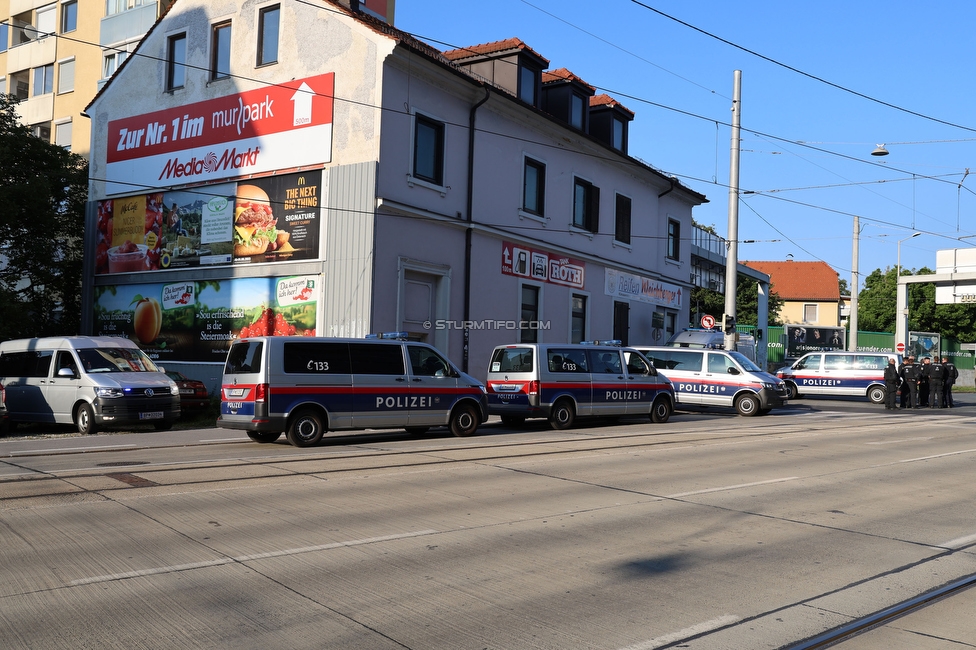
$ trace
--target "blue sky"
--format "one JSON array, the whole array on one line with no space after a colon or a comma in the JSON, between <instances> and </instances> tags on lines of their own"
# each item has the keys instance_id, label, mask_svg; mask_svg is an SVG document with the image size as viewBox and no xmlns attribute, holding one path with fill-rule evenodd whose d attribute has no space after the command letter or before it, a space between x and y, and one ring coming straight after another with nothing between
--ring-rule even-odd
<instances>
[{"instance_id":1,"label":"blue sky","mask_svg":"<svg viewBox=\"0 0 976 650\"><path fill-rule=\"evenodd\" d=\"M493 0L486 2L450 0L397 0L395 25L442 50L517 37L550 61L550 70L564 67L637 113L630 132L630 153L708 197L709 203L694 210L695 221L727 234L733 70L742 70L740 189L748 192L739 204L739 239L756 241L739 245L739 260L824 260L850 283L853 257L853 215L860 216L859 267L861 283L875 269L896 266L897 242L919 231L923 235L901 242L902 268L935 267L935 251L976 245L976 226L976 123L972 27L976 22L976 4L960 0L925 3L896 0L823 1L814 3L750 0L735 3L712 0ZM869 155L882 142L891 153L886 158Z\"/></svg>"}]
</instances>

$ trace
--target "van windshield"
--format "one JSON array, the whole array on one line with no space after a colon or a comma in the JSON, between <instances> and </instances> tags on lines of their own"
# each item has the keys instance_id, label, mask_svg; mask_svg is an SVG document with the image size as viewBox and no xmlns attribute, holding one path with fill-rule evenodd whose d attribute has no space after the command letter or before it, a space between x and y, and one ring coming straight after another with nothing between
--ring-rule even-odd
<instances>
[{"instance_id":1,"label":"van windshield","mask_svg":"<svg viewBox=\"0 0 976 650\"><path fill-rule=\"evenodd\" d=\"M158 368L147 355L138 349L120 348L89 348L76 350L86 373L124 372L159 372Z\"/></svg>"},{"instance_id":2,"label":"van windshield","mask_svg":"<svg viewBox=\"0 0 976 650\"><path fill-rule=\"evenodd\" d=\"M745 370L749 372L761 372L762 370L753 362L750 359L739 352L735 351L730 351L728 354Z\"/></svg>"}]
</instances>

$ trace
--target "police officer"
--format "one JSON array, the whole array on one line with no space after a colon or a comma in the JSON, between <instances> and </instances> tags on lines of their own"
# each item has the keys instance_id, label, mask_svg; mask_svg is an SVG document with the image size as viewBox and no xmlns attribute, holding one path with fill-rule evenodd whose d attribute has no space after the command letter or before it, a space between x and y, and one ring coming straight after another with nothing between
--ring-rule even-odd
<instances>
[{"instance_id":1,"label":"police officer","mask_svg":"<svg viewBox=\"0 0 976 650\"><path fill-rule=\"evenodd\" d=\"M924 357L920 366L918 381L918 402L917 407L929 407L930 389L929 378L925 371L925 366L931 363L931 357Z\"/></svg>"},{"instance_id":2,"label":"police officer","mask_svg":"<svg viewBox=\"0 0 976 650\"><path fill-rule=\"evenodd\" d=\"M900 374L903 381L902 390L904 400L907 392L907 400L903 403L907 404L907 408L919 408L918 401L918 381L920 374L920 368L913 356L908 356L905 362L902 366Z\"/></svg>"},{"instance_id":3,"label":"police officer","mask_svg":"<svg viewBox=\"0 0 976 650\"><path fill-rule=\"evenodd\" d=\"M893 357L889 357L888 364L885 369L884 373L885 393L885 406L886 410L895 410L896 396L901 379Z\"/></svg>"},{"instance_id":4,"label":"police officer","mask_svg":"<svg viewBox=\"0 0 976 650\"><path fill-rule=\"evenodd\" d=\"M928 380L930 391L931 408L944 408L943 397L943 387L946 373L946 369L942 364L940 359L937 356L934 362L926 357L926 363L923 369L923 374Z\"/></svg>"},{"instance_id":5,"label":"police officer","mask_svg":"<svg viewBox=\"0 0 976 650\"><path fill-rule=\"evenodd\" d=\"M952 392L952 388L959 375L958 370L954 364L946 357L942 357L942 362L946 370L946 376L943 389L943 405L951 409L954 405Z\"/></svg>"}]
</instances>

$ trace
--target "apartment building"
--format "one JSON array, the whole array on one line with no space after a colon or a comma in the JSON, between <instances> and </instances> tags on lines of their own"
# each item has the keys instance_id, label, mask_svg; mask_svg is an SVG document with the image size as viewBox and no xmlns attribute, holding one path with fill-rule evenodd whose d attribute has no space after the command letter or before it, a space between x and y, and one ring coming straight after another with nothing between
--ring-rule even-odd
<instances>
[{"instance_id":1,"label":"apartment building","mask_svg":"<svg viewBox=\"0 0 976 650\"><path fill-rule=\"evenodd\" d=\"M635 344L661 342L689 321L688 292L692 286L692 210L707 198L631 155L628 140L638 116L570 71L572 60L554 64L516 37L443 52L391 26L384 3L322 0L309 2L176 0L87 108L93 127L84 296L89 332L129 337L168 367L206 363L217 376L230 341L255 334L350 336L397 330L434 345L476 376L485 376L491 349L505 343L615 338ZM183 368L205 378L207 368Z\"/></svg>"},{"instance_id":2,"label":"apartment building","mask_svg":"<svg viewBox=\"0 0 976 650\"><path fill-rule=\"evenodd\" d=\"M35 135L88 157L90 143L90 124L83 111L99 89L134 49L142 37L156 21L170 0L0 0L0 91L13 95L19 99L18 111L25 124L29 125Z\"/></svg>"}]
</instances>

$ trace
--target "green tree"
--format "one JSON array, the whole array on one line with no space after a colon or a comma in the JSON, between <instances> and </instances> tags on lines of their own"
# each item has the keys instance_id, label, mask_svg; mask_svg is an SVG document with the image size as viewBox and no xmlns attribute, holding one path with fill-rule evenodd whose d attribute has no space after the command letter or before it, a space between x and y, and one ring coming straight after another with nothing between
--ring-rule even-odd
<instances>
[{"instance_id":1,"label":"green tree","mask_svg":"<svg viewBox=\"0 0 976 650\"><path fill-rule=\"evenodd\" d=\"M739 324L758 325L758 293L755 280L739 273L737 280L736 303L736 319ZM717 323L721 321L725 305L725 299L724 294L702 287L693 287L691 294L691 311L693 320L696 313L713 315ZM778 314L784 302L777 293L771 289L768 298L768 325L781 325ZM693 322L692 326L699 327L701 323Z\"/></svg>"},{"instance_id":2,"label":"green tree","mask_svg":"<svg viewBox=\"0 0 976 650\"><path fill-rule=\"evenodd\" d=\"M909 323L907 328L912 331L931 332L966 342L976 341L976 305L964 304L954 304L936 305L935 300L935 287L932 283L908 284ZM896 269L889 268L883 271L877 268L865 280L865 287L858 295L858 327L863 331L894 332L897 306L896 293ZM902 268L902 275L927 275L935 273L930 269L924 267L916 271Z\"/></svg>"},{"instance_id":3,"label":"green tree","mask_svg":"<svg viewBox=\"0 0 976 650\"><path fill-rule=\"evenodd\" d=\"M0 331L0 339L79 333L80 307L84 220L88 181L88 164L84 158L34 136L20 121L15 109L17 101L13 96L0 93L0 204L5 208L0 214Z\"/></svg>"}]
</instances>

